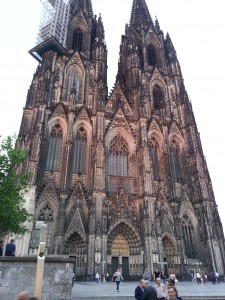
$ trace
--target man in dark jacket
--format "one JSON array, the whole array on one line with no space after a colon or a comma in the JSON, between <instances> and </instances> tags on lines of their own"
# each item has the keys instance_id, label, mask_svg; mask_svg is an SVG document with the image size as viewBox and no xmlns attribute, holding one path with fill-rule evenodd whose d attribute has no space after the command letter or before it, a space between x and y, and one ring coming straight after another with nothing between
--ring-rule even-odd
<instances>
[{"instance_id":1,"label":"man in dark jacket","mask_svg":"<svg viewBox=\"0 0 225 300\"><path fill-rule=\"evenodd\" d=\"M145 287L143 297L142 295L142 300L157 300L157 293L155 288L151 286L149 281L146 281L145 283Z\"/></svg>"},{"instance_id":2,"label":"man in dark jacket","mask_svg":"<svg viewBox=\"0 0 225 300\"><path fill-rule=\"evenodd\" d=\"M14 243L14 239L11 239L10 243L9 243L6 245L5 256L15 256L16 247Z\"/></svg>"},{"instance_id":3,"label":"man in dark jacket","mask_svg":"<svg viewBox=\"0 0 225 300\"><path fill-rule=\"evenodd\" d=\"M135 292L135 299L140 300L142 300L143 292L144 294L145 280L143 279L141 279L140 284L136 287Z\"/></svg>"}]
</instances>

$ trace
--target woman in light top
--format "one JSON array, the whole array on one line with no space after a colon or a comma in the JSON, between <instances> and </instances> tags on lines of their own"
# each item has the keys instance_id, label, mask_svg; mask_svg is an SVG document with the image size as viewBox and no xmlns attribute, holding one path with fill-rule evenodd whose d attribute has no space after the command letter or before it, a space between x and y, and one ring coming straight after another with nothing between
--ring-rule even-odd
<instances>
[{"instance_id":1,"label":"woman in light top","mask_svg":"<svg viewBox=\"0 0 225 300\"><path fill-rule=\"evenodd\" d=\"M119 291L119 289L120 281L123 280L122 274L121 273L119 268L114 274L113 276L115 279L116 285L116 289L118 293Z\"/></svg>"}]
</instances>

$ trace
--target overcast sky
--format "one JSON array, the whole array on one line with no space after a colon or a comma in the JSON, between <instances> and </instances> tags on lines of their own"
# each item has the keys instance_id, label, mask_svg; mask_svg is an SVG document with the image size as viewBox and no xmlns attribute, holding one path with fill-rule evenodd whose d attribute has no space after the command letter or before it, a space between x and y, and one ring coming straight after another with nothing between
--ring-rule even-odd
<instances>
[{"instance_id":1,"label":"overcast sky","mask_svg":"<svg viewBox=\"0 0 225 300\"><path fill-rule=\"evenodd\" d=\"M225 166L225 124L225 99L224 95L225 79L224 73L225 67L225 0L146 0L153 20L156 15L164 32L169 32L177 52L184 78L187 91L191 99L203 146L213 184L216 199L224 226L225 226L225 178L224 174ZM2 1L0 13L0 93L1 97L0 118L0 135L4 136L9 135L19 130L23 107L25 103L27 91L37 64L35 60L26 52L35 45L41 12L41 0L12 0L10 1ZM108 75L109 91L114 84L119 54L119 47L121 36L124 32L125 24L129 22L131 9L133 0L92 0L94 13L102 15L106 33L106 40L108 48L108 62L109 70Z\"/></svg>"}]
</instances>

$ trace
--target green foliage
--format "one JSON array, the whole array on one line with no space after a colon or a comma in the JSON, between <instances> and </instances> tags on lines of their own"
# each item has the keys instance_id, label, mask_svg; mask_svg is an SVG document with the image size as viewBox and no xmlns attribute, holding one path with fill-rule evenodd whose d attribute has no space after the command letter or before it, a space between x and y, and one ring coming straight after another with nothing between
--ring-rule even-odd
<instances>
[{"instance_id":1,"label":"green foliage","mask_svg":"<svg viewBox=\"0 0 225 300\"><path fill-rule=\"evenodd\" d=\"M22 234L25 233L26 229L23 223L27 221L31 220L31 216L28 212L23 206L24 203L23 194L29 182L30 174L26 173L22 174L18 171L18 169L26 159L26 152L16 147L17 140L15 136L8 136L0 142L0 237L9 233L18 233Z\"/></svg>"}]
</instances>

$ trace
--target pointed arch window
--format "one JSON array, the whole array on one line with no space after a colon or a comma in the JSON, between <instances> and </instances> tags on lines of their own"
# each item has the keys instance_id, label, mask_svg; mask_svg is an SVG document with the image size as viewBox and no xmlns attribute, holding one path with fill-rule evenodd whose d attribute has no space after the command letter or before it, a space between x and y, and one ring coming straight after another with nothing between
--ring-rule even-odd
<instances>
[{"instance_id":1,"label":"pointed arch window","mask_svg":"<svg viewBox=\"0 0 225 300\"><path fill-rule=\"evenodd\" d=\"M63 131L60 125L58 124L53 127L50 135L48 147L47 160L46 169L50 171L59 171L62 154L62 149L63 135Z\"/></svg>"},{"instance_id":2,"label":"pointed arch window","mask_svg":"<svg viewBox=\"0 0 225 300\"><path fill-rule=\"evenodd\" d=\"M170 148L170 155L171 167L172 175L174 182L178 183L181 182L181 168L180 157L180 153L178 145L177 146L176 142L172 142Z\"/></svg>"},{"instance_id":3,"label":"pointed arch window","mask_svg":"<svg viewBox=\"0 0 225 300\"><path fill-rule=\"evenodd\" d=\"M73 36L73 43L72 48L76 51L82 51L82 50L83 34L81 30L77 29L76 29Z\"/></svg>"},{"instance_id":4,"label":"pointed arch window","mask_svg":"<svg viewBox=\"0 0 225 300\"><path fill-rule=\"evenodd\" d=\"M159 111L163 106L163 93L161 88L156 84L153 88L153 94L154 110L155 112Z\"/></svg>"},{"instance_id":5,"label":"pointed arch window","mask_svg":"<svg viewBox=\"0 0 225 300\"><path fill-rule=\"evenodd\" d=\"M49 253L51 252L50 247L51 249L51 242L53 237L54 221L54 214L52 209L50 205L48 204L46 204L42 210L40 212L38 217L38 221L43 221L45 225L46 224L47 224L46 233L46 247L47 253Z\"/></svg>"},{"instance_id":6,"label":"pointed arch window","mask_svg":"<svg viewBox=\"0 0 225 300\"><path fill-rule=\"evenodd\" d=\"M152 138L150 142L150 157L152 162L153 178L156 181L160 180L159 179L159 165L158 152L159 148L157 140L153 137Z\"/></svg>"},{"instance_id":7,"label":"pointed arch window","mask_svg":"<svg viewBox=\"0 0 225 300\"><path fill-rule=\"evenodd\" d=\"M195 249L194 228L192 224L191 219L185 214L183 217L182 223L182 227L183 237L185 249L186 256L189 258L195 258L196 254L195 253Z\"/></svg>"},{"instance_id":8,"label":"pointed arch window","mask_svg":"<svg viewBox=\"0 0 225 300\"><path fill-rule=\"evenodd\" d=\"M155 66L156 64L156 52L155 48L151 43L148 47L148 52L147 50L148 56L148 64L151 66Z\"/></svg>"},{"instance_id":9,"label":"pointed arch window","mask_svg":"<svg viewBox=\"0 0 225 300\"><path fill-rule=\"evenodd\" d=\"M85 164L86 160L87 144L87 132L82 126L79 130L78 128L74 141L73 154L73 162L72 167L73 173L80 174L85 174Z\"/></svg>"},{"instance_id":10,"label":"pointed arch window","mask_svg":"<svg viewBox=\"0 0 225 300\"><path fill-rule=\"evenodd\" d=\"M122 135L119 134L114 137L110 144L109 152L108 169L108 173L109 175L120 176L128 176L128 145L124 138L123 139Z\"/></svg>"},{"instance_id":11,"label":"pointed arch window","mask_svg":"<svg viewBox=\"0 0 225 300\"><path fill-rule=\"evenodd\" d=\"M67 100L69 100L72 93L74 94L74 99L75 103L79 102L80 86L80 77L78 73L70 73L67 80L67 90L66 94Z\"/></svg>"}]
</instances>

